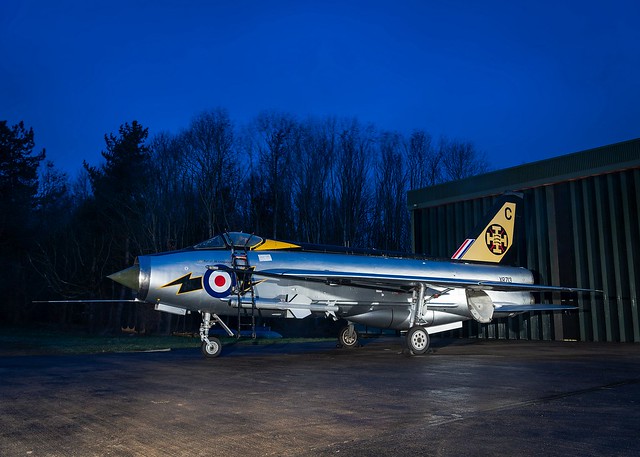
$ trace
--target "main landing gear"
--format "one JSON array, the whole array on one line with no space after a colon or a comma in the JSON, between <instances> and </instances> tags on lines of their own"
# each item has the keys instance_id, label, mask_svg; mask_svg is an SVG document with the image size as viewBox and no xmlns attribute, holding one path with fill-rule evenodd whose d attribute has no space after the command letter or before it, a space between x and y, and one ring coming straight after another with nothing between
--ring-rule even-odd
<instances>
[{"instance_id":1,"label":"main landing gear","mask_svg":"<svg viewBox=\"0 0 640 457\"><path fill-rule=\"evenodd\" d=\"M359 337L358 333L355 329L353 323L349 323L349 325L341 329L338 336L338 346L350 349L354 348L359 346Z\"/></svg>"},{"instance_id":2,"label":"main landing gear","mask_svg":"<svg viewBox=\"0 0 640 457\"><path fill-rule=\"evenodd\" d=\"M425 327L419 325L415 325L406 332L406 345L411 355L422 355L428 352L430 344L430 337ZM353 324L349 322L349 325L342 328L339 333L338 338L338 347L342 347L347 349L351 349L360 346L359 341L359 334L355 329Z\"/></svg>"},{"instance_id":3,"label":"main landing gear","mask_svg":"<svg viewBox=\"0 0 640 457\"><path fill-rule=\"evenodd\" d=\"M410 327L406 335L406 341L409 352L414 355L421 355L427 353L430 343L430 336L426 329L421 324L426 324L424 317L427 308L427 304L430 299L426 295L428 289L428 285L424 283L420 283L418 289L414 290L411 305L411 309L409 321Z\"/></svg>"},{"instance_id":4,"label":"main landing gear","mask_svg":"<svg viewBox=\"0 0 640 457\"><path fill-rule=\"evenodd\" d=\"M430 337L428 333L424 327L417 325L410 328L406 336L406 340L407 346L411 354L416 355L423 355L428 351L430 343Z\"/></svg>"}]
</instances>

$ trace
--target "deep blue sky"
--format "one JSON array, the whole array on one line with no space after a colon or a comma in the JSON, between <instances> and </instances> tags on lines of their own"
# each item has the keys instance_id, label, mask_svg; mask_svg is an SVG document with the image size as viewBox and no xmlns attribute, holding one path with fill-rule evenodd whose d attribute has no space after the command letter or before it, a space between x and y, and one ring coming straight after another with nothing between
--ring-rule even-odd
<instances>
[{"instance_id":1,"label":"deep blue sky","mask_svg":"<svg viewBox=\"0 0 640 457\"><path fill-rule=\"evenodd\" d=\"M625 140L640 137L640 3L636 0L577 1L543 0L532 2L494 1L330 1L172 1L0 0L0 118L14 124L21 120L35 129L37 148L45 147L49 158L65 171L75 174L84 159L93 164L100 164L105 132L115 132L122 123L136 119L154 134L164 131L179 133L198 112L224 106L239 125L248 122L264 109L282 110L297 115L355 117L384 129L407 132L419 128L431 133L474 142L487 156L493 168L502 168Z\"/></svg>"}]
</instances>

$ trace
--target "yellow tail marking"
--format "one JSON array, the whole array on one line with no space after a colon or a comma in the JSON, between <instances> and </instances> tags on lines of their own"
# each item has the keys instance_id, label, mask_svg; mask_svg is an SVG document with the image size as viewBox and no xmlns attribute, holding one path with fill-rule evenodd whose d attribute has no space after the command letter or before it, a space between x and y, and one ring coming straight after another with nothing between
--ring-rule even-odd
<instances>
[{"instance_id":1,"label":"yellow tail marking","mask_svg":"<svg viewBox=\"0 0 640 457\"><path fill-rule=\"evenodd\" d=\"M511 247L514 240L514 231L516 204L511 202L506 202L480 234L476 234L476 241L461 258L461 260L478 261L495 263L499 263Z\"/></svg>"}]
</instances>

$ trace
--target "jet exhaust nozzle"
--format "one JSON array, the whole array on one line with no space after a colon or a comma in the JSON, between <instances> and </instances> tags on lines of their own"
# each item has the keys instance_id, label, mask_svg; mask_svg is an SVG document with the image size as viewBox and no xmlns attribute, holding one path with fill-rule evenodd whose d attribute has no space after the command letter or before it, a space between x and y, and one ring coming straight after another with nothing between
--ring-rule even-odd
<instances>
[{"instance_id":1,"label":"jet exhaust nozzle","mask_svg":"<svg viewBox=\"0 0 640 457\"><path fill-rule=\"evenodd\" d=\"M140 288L140 268L138 264L107 276L110 279L135 291L138 291Z\"/></svg>"}]
</instances>

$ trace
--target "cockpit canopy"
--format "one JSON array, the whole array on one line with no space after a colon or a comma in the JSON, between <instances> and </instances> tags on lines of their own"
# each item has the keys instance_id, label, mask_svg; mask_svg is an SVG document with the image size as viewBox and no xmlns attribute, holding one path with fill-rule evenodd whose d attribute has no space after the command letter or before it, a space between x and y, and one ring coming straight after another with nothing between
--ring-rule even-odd
<instances>
[{"instance_id":1,"label":"cockpit canopy","mask_svg":"<svg viewBox=\"0 0 640 457\"><path fill-rule=\"evenodd\" d=\"M193 247L196 249L227 249L232 248L248 250L253 248L263 243L263 239L258 236L241 232L227 232L197 244Z\"/></svg>"}]
</instances>

